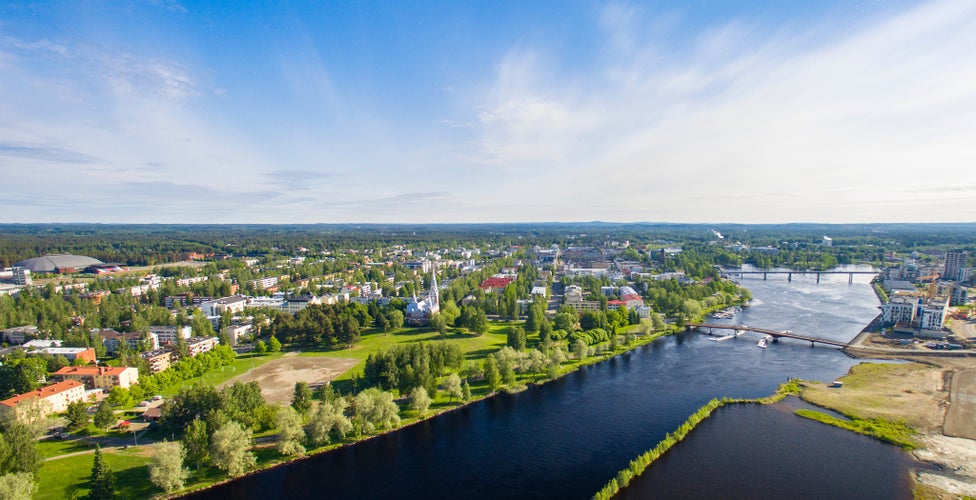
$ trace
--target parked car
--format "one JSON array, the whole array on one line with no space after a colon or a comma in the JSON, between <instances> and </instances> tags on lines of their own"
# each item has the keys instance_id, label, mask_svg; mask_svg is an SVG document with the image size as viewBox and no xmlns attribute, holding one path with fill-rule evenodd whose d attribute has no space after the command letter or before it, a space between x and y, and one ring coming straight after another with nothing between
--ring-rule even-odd
<instances>
[{"instance_id":1,"label":"parked car","mask_svg":"<svg viewBox=\"0 0 976 500\"><path fill-rule=\"evenodd\" d=\"M145 400L140 402L139 402L137 406L142 407L146 407L151 405L150 401Z\"/></svg>"},{"instance_id":2,"label":"parked car","mask_svg":"<svg viewBox=\"0 0 976 500\"><path fill-rule=\"evenodd\" d=\"M152 399L154 401L161 401L163 400L163 396L159 395L154 395Z\"/></svg>"}]
</instances>

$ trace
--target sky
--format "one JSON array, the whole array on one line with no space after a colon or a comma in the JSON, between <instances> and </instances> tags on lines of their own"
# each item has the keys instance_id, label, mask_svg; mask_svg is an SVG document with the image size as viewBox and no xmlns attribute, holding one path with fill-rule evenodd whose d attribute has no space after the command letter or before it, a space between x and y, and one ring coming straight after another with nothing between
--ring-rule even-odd
<instances>
[{"instance_id":1,"label":"sky","mask_svg":"<svg viewBox=\"0 0 976 500\"><path fill-rule=\"evenodd\" d=\"M0 222L201 223L399 223L599 221L634 222L976 222L976 2L968 0L861 2L850 0L724 2L695 0L681 2L509 1L190 2L177 0L0 2Z\"/></svg>"}]
</instances>

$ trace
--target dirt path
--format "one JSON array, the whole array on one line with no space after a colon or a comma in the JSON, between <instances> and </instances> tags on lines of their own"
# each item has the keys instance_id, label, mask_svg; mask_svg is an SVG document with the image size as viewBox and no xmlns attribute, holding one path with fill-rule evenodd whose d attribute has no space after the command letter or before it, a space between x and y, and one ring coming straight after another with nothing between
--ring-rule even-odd
<instances>
[{"instance_id":1,"label":"dirt path","mask_svg":"<svg viewBox=\"0 0 976 500\"><path fill-rule=\"evenodd\" d=\"M961 370L954 373L952 380L950 394L950 404L946 413L943 432L948 436L961 437L976 440L976 369L972 370Z\"/></svg>"},{"instance_id":2,"label":"dirt path","mask_svg":"<svg viewBox=\"0 0 976 500\"><path fill-rule=\"evenodd\" d=\"M261 387L262 394L267 402L275 404L286 404L290 402L294 391L295 382L303 381L314 387L323 383L333 380L357 364L359 360L346 358L337 358L318 356L300 356L296 353L291 352L276 360L271 361L221 384L218 388L237 382L245 383L256 380Z\"/></svg>"}]
</instances>

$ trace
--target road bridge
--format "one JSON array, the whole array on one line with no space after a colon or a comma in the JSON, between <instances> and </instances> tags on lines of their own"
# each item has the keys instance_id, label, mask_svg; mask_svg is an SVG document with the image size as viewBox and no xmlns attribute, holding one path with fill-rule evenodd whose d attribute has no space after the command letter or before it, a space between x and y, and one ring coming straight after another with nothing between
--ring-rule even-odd
<instances>
[{"instance_id":1,"label":"road bridge","mask_svg":"<svg viewBox=\"0 0 976 500\"><path fill-rule=\"evenodd\" d=\"M754 332L773 337L774 341L782 337L790 338L810 342L812 346L817 343L838 347L848 347L848 343L796 334L791 331L787 330L782 331L751 327L744 325L710 324L711 323L685 323L686 329L708 329L709 333L714 329L722 329Z\"/></svg>"},{"instance_id":2,"label":"road bridge","mask_svg":"<svg viewBox=\"0 0 976 500\"><path fill-rule=\"evenodd\" d=\"M748 275L763 275L763 280L767 280L768 275L787 275L789 281L791 282L794 274L801 275L816 274L816 283L820 283L821 275L848 275L849 279L849 284L853 283L853 279L854 275L878 275L880 271L822 271L804 270L782 271L751 271L727 270L722 270L723 277L733 277L737 275L742 278Z\"/></svg>"}]
</instances>

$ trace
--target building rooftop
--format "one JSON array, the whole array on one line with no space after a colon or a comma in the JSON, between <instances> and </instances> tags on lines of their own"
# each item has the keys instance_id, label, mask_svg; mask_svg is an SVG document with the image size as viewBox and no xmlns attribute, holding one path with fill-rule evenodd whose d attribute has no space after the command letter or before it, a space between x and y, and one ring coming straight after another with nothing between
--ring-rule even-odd
<instances>
[{"instance_id":1,"label":"building rooftop","mask_svg":"<svg viewBox=\"0 0 976 500\"><path fill-rule=\"evenodd\" d=\"M121 374L130 367L93 366L72 366L70 367L63 367L54 373L54 375L72 375L91 376L102 375L117 376Z\"/></svg>"},{"instance_id":2,"label":"building rooftop","mask_svg":"<svg viewBox=\"0 0 976 500\"><path fill-rule=\"evenodd\" d=\"M12 397L2 401L0 403L9 407L14 407L23 401L33 398L46 398L84 384L76 380L65 380L39 389Z\"/></svg>"}]
</instances>

